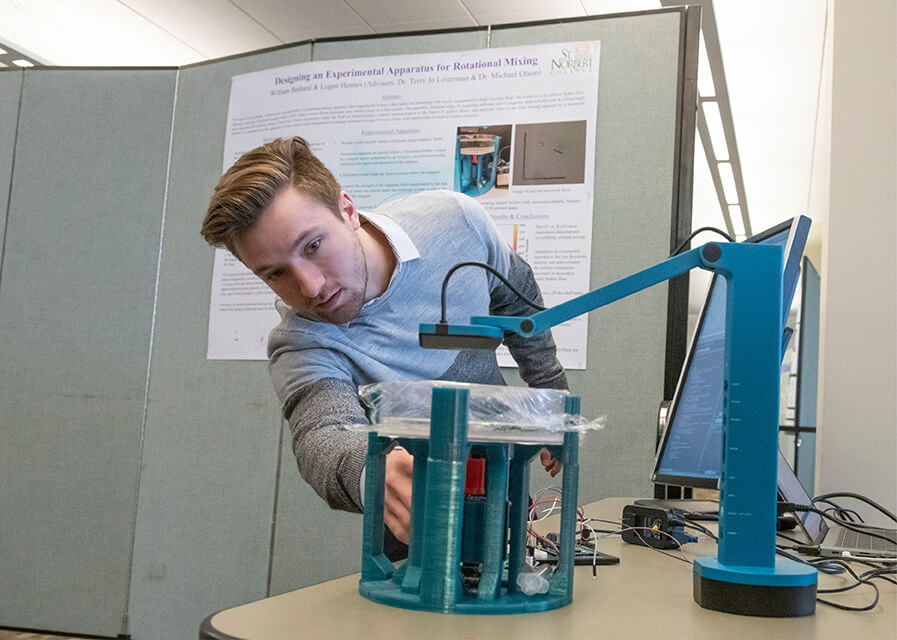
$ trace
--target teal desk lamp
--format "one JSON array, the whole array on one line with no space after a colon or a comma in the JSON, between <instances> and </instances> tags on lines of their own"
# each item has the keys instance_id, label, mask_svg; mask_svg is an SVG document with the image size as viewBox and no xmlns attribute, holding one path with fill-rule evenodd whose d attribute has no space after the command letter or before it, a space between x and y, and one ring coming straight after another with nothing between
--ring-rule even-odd
<instances>
[{"instance_id":1,"label":"teal desk lamp","mask_svg":"<svg viewBox=\"0 0 897 640\"><path fill-rule=\"evenodd\" d=\"M738 614L775 617L807 616L815 612L817 573L814 567L776 556L775 544L776 528L779 374L781 350L782 247L739 243L708 243L599 289L527 317L472 316L469 325L429 324L420 325L420 345L433 348L495 348L506 330L527 337L698 267L719 273L727 279L724 393L718 555L698 558L694 563L694 600L703 607Z\"/></svg>"}]
</instances>

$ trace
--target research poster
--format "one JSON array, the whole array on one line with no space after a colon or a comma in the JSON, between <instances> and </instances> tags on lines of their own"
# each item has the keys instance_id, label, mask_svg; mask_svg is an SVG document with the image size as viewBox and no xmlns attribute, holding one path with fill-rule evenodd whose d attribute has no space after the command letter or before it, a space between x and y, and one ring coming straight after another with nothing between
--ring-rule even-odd
<instances>
[{"instance_id":1,"label":"research poster","mask_svg":"<svg viewBox=\"0 0 897 640\"><path fill-rule=\"evenodd\" d=\"M493 218L510 245L531 264L549 307L589 291L598 79L600 43L593 41L545 44L507 48L311 62L235 76L232 81L227 122L223 171L245 152L278 137L302 135L361 210L371 210L394 197L427 189L452 189L476 198ZM267 334L278 322L273 293L224 249L215 254L210 308L207 358L212 359L264 359ZM552 328L564 368L586 368L587 322L584 316ZM502 366L513 366L509 353L498 351ZM421 322L435 322L438 318L420 318Z\"/></svg>"}]
</instances>

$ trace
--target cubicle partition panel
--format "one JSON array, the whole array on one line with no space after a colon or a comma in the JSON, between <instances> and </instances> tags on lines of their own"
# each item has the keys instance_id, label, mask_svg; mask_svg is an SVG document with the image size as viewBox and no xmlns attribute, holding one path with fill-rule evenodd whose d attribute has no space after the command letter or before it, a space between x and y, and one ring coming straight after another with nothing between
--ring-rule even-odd
<instances>
[{"instance_id":1,"label":"cubicle partition panel","mask_svg":"<svg viewBox=\"0 0 897 640\"><path fill-rule=\"evenodd\" d=\"M215 611L359 570L362 517L331 511L300 478L264 362L206 360L213 253L198 234L209 196L221 173L231 79L234 75L309 61L600 39L601 45L597 123L591 288L597 287L664 259L688 212L680 203L688 135L684 51L696 43L694 9L678 8L586 20L310 42L169 70L63 69L0 73L0 111L21 111L17 130L0 123L0 187L13 166L8 228L0 278L0 398L4 445L0 450L0 625L163 640L194 637L200 620ZM586 502L610 495L648 494L656 411L663 394L668 289L662 285L595 312L589 318L588 370L568 372L573 392L583 397L583 416L607 415L607 429L587 436L580 454L580 497ZM24 81L22 100L9 98Z\"/></svg>"},{"instance_id":2,"label":"cubicle partition panel","mask_svg":"<svg viewBox=\"0 0 897 640\"><path fill-rule=\"evenodd\" d=\"M121 631L127 600L156 272L176 70L35 70L24 71L9 206L0 296L0 416L1 425L0 472L0 625L115 636Z\"/></svg>"}]
</instances>

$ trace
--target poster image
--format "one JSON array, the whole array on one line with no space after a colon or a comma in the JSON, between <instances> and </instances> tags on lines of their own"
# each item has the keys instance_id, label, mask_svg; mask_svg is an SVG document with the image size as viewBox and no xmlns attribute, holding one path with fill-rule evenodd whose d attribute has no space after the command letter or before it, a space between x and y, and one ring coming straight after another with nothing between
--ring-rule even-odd
<instances>
[{"instance_id":1,"label":"poster image","mask_svg":"<svg viewBox=\"0 0 897 640\"><path fill-rule=\"evenodd\" d=\"M278 137L302 135L363 212L401 195L431 189L452 189L478 199L513 248L531 264L548 307L589 291L594 180L594 160L600 42L543 44L508 48L310 62L236 76L232 79L222 172L245 152ZM273 293L225 250L218 249L214 261L207 358L212 359L264 359L267 334L278 322ZM586 368L587 319L577 318L552 329L562 365L569 369ZM498 351L502 366L514 365L508 353Z\"/></svg>"}]
</instances>

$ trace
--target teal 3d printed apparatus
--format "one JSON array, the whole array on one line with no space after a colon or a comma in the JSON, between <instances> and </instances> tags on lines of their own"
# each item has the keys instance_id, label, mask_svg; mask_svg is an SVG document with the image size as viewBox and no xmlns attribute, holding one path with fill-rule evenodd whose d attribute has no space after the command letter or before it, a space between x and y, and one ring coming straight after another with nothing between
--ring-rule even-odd
<instances>
[{"instance_id":1,"label":"teal 3d printed apparatus","mask_svg":"<svg viewBox=\"0 0 897 640\"><path fill-rule=\"evenodd\" d=\"M366 466L362 573L359 588L361 595L373 601L403 608L451 613L491 614L537 612L565 606L572 600L580 429L590 427L578 419L580 399L564 391L423 381L369 385L359 390L371 413ZM529 504L529 464L544 445L564 464L558 566L549 576L532 574L525 557ZM408 559L398 568L384 554L384 496L386 455L397 443L413 455L412 521Z\"/></svg>"},{"instance_id":2,"label":"teal 3d printed apparatus","mask_svg":"<svg viewBox=\"0 0 897 640\"><path fill-rule=\"evenodd\" d=\"M469 127L457 136L454 183L454 190L472 197L477 197L486 193L495 187L498 171L501 136L480 132L477 128Z\"/></svg>"},{"instance_id":3,"label":"teal 3d printed apparatus","mask_svg":"<svg viewBox=\"0 0 897 640\"><path fill-rule=\"evenodd\" d=\"M423 347L457 349L496 348L507 331L527 337L698 267L723 275L727 282L725 361L723 385L722 446L718 555L696 559L693 572L694 598L701 607L745 615L786 617L814 614L818 572L813 567L776 556L779 367L782 350L782 247L742 243L708 243L609 285L527 317L473 316L469 325L447 324L444 310L440 323L420 325L420 343Z\"/></svg>"}]
</instances>

